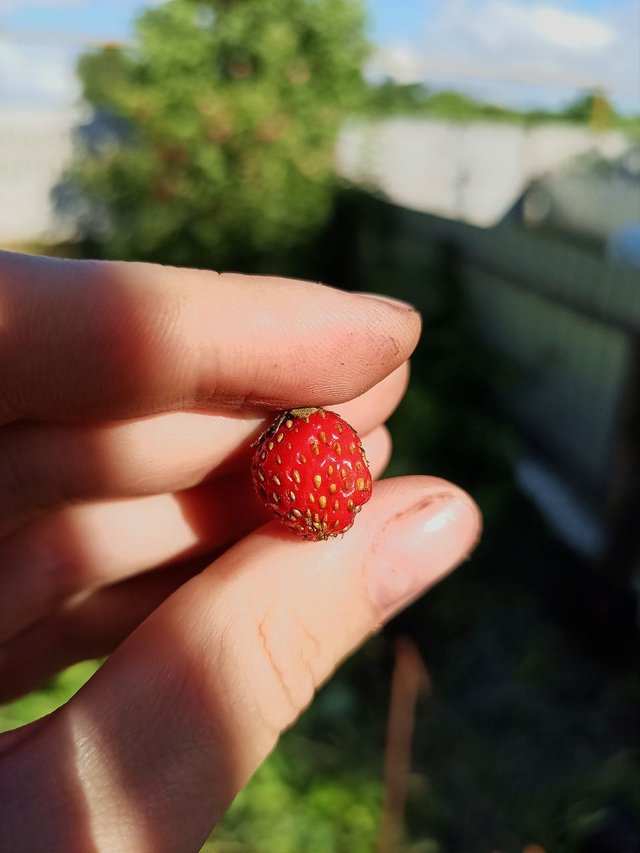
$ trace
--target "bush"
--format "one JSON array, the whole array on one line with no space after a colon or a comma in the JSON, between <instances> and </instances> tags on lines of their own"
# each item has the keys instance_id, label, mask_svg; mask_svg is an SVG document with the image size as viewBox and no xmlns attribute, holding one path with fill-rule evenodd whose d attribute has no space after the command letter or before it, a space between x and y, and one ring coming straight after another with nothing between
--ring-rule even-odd
<instances>
[{"instance_id":1,"label":"bush","mask_svg":"<svg viewBox=\"0 0 640 853\"><path fill-rule=\"evenodd\" d=\"M283 268L292 251L304 245L330 215L333 185L333 156L336 133L346 112L359 104L366 93L360 69L367 50L362 6L355 0L244 0L239 4L219 0L174 0L145 12L138 20L133 48L109 47L82 57L78 66L85 99L95 110L95 121L80 135L80 152L57 197L68 208L70 193L83 236L95 238L101 254L112 257L194 265Z\"/></svg>"}]
</instances>

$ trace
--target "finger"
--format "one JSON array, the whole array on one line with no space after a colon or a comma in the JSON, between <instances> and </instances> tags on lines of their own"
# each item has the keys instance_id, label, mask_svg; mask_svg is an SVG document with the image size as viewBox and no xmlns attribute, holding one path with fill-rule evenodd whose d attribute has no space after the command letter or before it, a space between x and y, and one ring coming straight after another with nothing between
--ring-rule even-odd
<instances>
[{"instance_id":1,"label":"finger","mask_svg":"<svg viewBox=\"0 0 640 853\"><path fill-rule=\"evenodd\" d=\"M219 555L215 552L151 572L147 572L87 594L77 596L0 647L0 704L7 703L41 687L59 672L78 661L102 658L110 653L151 613L180 586L204 568Z\"/></svg>"},{"instance_id":2,"label":"finger","mask_svg":"<svg viewBox=\"0 0 640 853\"><path fill-rule=\"evenodd\" d=\"M252 534L177 591L146 620L67 706L9 754L5 834L18 825L24 834L46 807L49 823L59 802L64 802L66 823L84 826L89 835L112 847L117 826L119 846L137 850L152 849L160 837L166 849L197 850L233 797L273 747L280 732L290 725L342 658L400 609L440 578L468 554L480 531L478 513L466 495L445 482L424 477L381 482L350 535L318 545L296 541L271 523ZM47 779L41 772L41 755L49 758Z\"/></svg>"},{"instance_id":3,"label":"finger","mask_svg":"<svg viewBox=\"0 0 640 853\"><path fill-rule=\"evenodd\" d=\"M6 535L42 511L75 501L182 491L199 483L222 465L245 464L250 452L249 442L264 428L264 416L241 413L211 414L187 412L159 415L145 419L88 426L73 425L15 424L0 430L0 535ZM341 415L362 434L370 431L389 417L405 393L409 366L405 363L363 395L338 407Z\"/></svg>"},{"instance_id":4,"label":"finger","mask_svg":"<svg viewBox=\"0 0 640 853\"><path fill-rule=\"evenodd\" d=\"M236 477L228 477L181 493L80 505L58 512L24 528L0 544L0 644L41 618L75 593L110 584L137 573L195 556L205 551L225 547L268 519L267 513L255 498L250 480L239 483Z\"/></svg>"},{"instance_id":5,"label":"finger","mask_svg":"<svg viewBox=\"0 0 640 853\"><path fill-rule=\"evenodd\" d=\"M102 657L110 653L167 597L212 560L201 557L168 568L142 574L97 590L91 594L77 596L6 643L0 650L0 703L10 701L41 686L62 669L83 660ZM388 463L391 451L391 441L388 431L381 426L364 439L373 477L379 476Z\"/></svg>"},{"instance_id":6,"label":"finger","mask_svg":"<svg viewBox=\"0 0 640 853\"><path fill-rule=\"evenodd\" d=\"M81 505L63 510L25 528L0 544L0 644L5 642L56 608L63 601L76 593L115 583L133 575L226 547L271 517L256 498L248 472L244 478L229 476L182 493ZM362 439L373 476L379 476L388 463L391 447L390 435L384 427L379 427ZM68 626L69 611L62 616Z\"/></svg>"},{"instance_id":7,"label":"finger","mask_svg":"<svg viewBox=\"0 0 640 853\"><path fill-rule=\"evenodd\" d=\"M408 306L350 294L317 284L269 277L254 277L136 264L57 260L0 253L0 317L4 318L0 354L0 423L8 418L31 419L123 418L198 407L251 405L277 407L343 402L366 391L405 361L414 349L421 328L418 314Z\"/></svg>"}]
</instances>

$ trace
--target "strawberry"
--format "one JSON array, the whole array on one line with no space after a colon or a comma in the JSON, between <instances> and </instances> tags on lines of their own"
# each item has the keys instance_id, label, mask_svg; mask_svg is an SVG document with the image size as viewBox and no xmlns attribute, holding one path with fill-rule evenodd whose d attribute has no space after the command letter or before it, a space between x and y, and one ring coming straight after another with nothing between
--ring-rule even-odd
<instances>
[{"instance_id":1,"label":"strawberry","mask_svg":"<svg viewBox=\"0 0 640 853\"><path fill-rule=\"evenodd\" d=\"M356 431L336 414L321 408L292 409L280 414L257 441L252 466L253 482L259 498L283 524L303 539L321 541L346 532L351 528L356 515L372 495L372 483L368 465L360 439Z\"/></svg>"}]
</instances>

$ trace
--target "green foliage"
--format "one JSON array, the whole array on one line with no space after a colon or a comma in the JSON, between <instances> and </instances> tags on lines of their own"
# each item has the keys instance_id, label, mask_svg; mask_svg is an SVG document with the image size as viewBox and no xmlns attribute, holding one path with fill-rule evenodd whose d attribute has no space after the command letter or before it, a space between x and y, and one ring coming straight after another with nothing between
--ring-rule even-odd
<instances>
[{"instance_id":1,"label":"green foliage","mask_svg":"<svg viewBox=\"0 0 640 853\"><path fill-rule=\"evenodd\" d=\"M480 101L455 90L434 90L423 83L397 84L390 80L385 81L371 88L367 99L365 112L374 116L411 115L467 122L481 120L501 121L521 124L564 123L594 125L599 129L617 129L636 134L640 133L640 115L624 116L616 112L604 96L594 92L581 93L566 106L557 110L543 109L519 110Z\"/></svg>"},{"instance_id":2,"label":"green foliage","mask_svg":"<svg viewBox=\"0 0 640 853\"><path fill-rule=\"evenodd\" d=\"M595 130L617 129L637 136L640 132L640 115L622 115L618 113L604 95L598 92L587 92L579 95L557 114L561 119L576 124L588 124Z\"/></svg>"},{"instance_id":3,"label":"green foliage","mask_svg":"<svg viewBox=\"0 0 640 853\"><path fill-rule=\"evenodd\" d=\"M66 702L96 671L98 664L92 661L87 661L71 667L61 673L42 689L33 692L7 705L0 708L0 732L13 729L31 722L52 712Z\"/></svg>"},{"instance_id":4,"label":"green foliage","mask_svg":"<svg viewBox=\"0 0 640 853\"><path fill-rule=\"evenodd\" d=\"M423 83L398 84L388 79L377 85L371 87L366 105L367 109L373 113L380 115L405 114L409 115L423 112L431 95L429 90Z\"/></svg>"},{"instance_id":5,"label":"green foliage","mask_svg":"<svg viewBox=\"0 0 640 853\"><path fill-rule=\"evenodd\" d=\"M330 774L318 773L315 766L313 746L290 736L260 769L247 787L238 797L222 823L204 849L211 852L232 850L244 853L297 853L302 850L314 853L369 853L375 848L381 800L381 784L365 772L349 769L343 765Z\"/></svg>"},{"instance_id":6,"label":"green foliage","mask_svg":"<svg viewBox=\"0 0 640 853\"><path fill-rule=\"evenodd\" d=\"M596 104L597 98L594 93L587 93L579 96L566 107L563 111L563 117L571 121L581 123L589 123Z\"/></svg>"},{"instance_id":7,"label":"green foliage","mask_svg":"<svg viewBox=\"0 0 640 853\"><path fill-rule=\"evenodd\" d=\"M291 731L284 735L274 753L237 798L205 849L211 853L299 853L370 853L375 850L382 804L382 762L385 716L388 698L388 684L380 675L380 658L384 645L373 640L345 665L337 676L321 690L311 706ZM379 686L369 684L372 668L377 669Z\"/></svg>"},{"instance_id":8,"label":"green foliage","mask_svg":"<svg viewBox=\"0 0 640 853\"><path fill-rule=\"evenodd\" d=\"M522 121L527 114L512 109L476 100L460 92L452 90L443 90L435 91L426 85L420 83L408 84L397 84L389 80L371 88L367 102L367 112L376 115L415 115L459 121L466 121L482 119L493 119L509 121Z\"/></svg>"},{"instance_id":9,"label":"green foliage","mask_svg":"<svg viewBox=\"0 0 640 853\"><path fill-rule=\"evenodd\" d=\"M189 264L225 265L242 263L244 269L282 262L323 224L330 211L334 181L332 165L335 137L345 112L358 106L365 91L360 69L366 53L363 10L358 0L244 0L239 4L222 0L173 0L144 12L137 22L135 46L130 50L112 47L81 57L79 68L85 99L101 113L119 121L118 132L86 147L67 178L105 223L99 241L106 256Z\"/></svg>"}]
</instances>

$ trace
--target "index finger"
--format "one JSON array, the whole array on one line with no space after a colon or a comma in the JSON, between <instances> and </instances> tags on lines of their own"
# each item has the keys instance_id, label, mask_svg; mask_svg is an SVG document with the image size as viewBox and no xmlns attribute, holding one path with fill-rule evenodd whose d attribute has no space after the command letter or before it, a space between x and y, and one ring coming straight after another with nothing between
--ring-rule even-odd
<instances>
[{"instance_id":1,"label":"index finger","mask_svg":"<svg viewBox=\"0 0 640 853\"><path fill-rule=\"evenodd\" d=\"M44 419L121 418L210 405L288 407L342 402L362 394L403 363L413 351L420 333L420 316L410 306L352 294L318 284L272 277L257 277L129 263L58 260L0 252L0 423L17 418Z\"/></svg>"}]
</instances>

